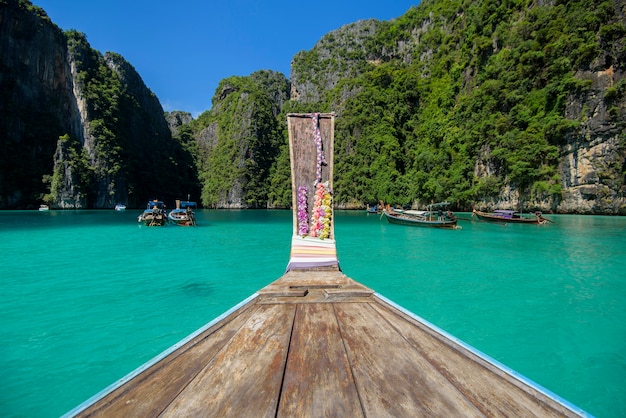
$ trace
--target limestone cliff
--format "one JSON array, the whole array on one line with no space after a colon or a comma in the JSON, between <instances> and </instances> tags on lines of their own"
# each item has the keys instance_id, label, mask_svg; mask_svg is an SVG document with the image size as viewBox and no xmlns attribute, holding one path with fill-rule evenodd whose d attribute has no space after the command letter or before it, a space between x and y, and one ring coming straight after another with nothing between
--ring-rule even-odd
<instances>
[{"instance_id":1,"label":"limestone cliff","mask_svg":"<svg viewBox=\"0 0 626 418\"><path fill-rule=\"evenodd\" d=\"M591 88L582 95L570 95L566 109L567 119L582 121L580 127L566 137L567 141L561 148L561 161L560 166L563 182L563 200L557 210L564 213L626 214L626 125L626 102L623 96L616 100L610 97L611 92L620 81L624 83L626 76L623 66L616 71L615 66L611 64L606 70L582 71L577 76L590 81Z\"/></svg>"},{"instance_id":2,"label":"limestone cliff","mask_svg":"<svg viewBox=\"0 0 626 418\"><path fill-rule=\"evenodd\" d=\"M171 112L166 112L165 117L172 135L176 137L179 136L179 129L184 126L188 126L192 122L193 118L191 113L182 111L173 111Z\"/></svg>"},{"instance_id":3,"label":"limestone cliff","mask_svg":"<svg viewBox=\"0 0 626 418\"><path fill-rule=\"evenodd\" d=\"M412 199L413 205L452 197L457 209L508 207L567 213L626 214L626 53L625 3L619 0L585 4L578 2L534 2L528 8L516 2L446 1L426 0L391 22L368 20L347 25L322 37L312 50L298 53L292 61L291 80L269 70L223 80L213 96L213 108L194 120L187 112L166 113L133 67L116 53L94 51L83 34L73 31L62 32L41 9L24 0L0 0L0 209L34 208L44 200L56 208L110 208L118 202L137 207L154 198L171 200L189 195L200 197L204 205L220 208L287 207L290 203L289 165L284 118L286 112L335 111L338 115L336 130L335 204L352 209L380 199Z\"/></svg>"},{"instance_id":4,"label":"limestone cliff","mask_svg":"<svg viewBox=\"0 0 626 418\"><path fill-rule=\"evenodd\" d=\"M201 131L196 135L198 151L199 168L203 182L202 197L203 204L217 208L266 208L268 199L268 184L271 168L285 139L277 118L283 105L289 97L289 82L282 74L271 71L258 71L247 77L232 77L221 81L213 98L213 108L199 117Z\"/></svg>"},{"instance_id":5,"label":"limestone cliff","mask_svg":"<svg viewBox=\"0 0 626 418\"><path fill-rule=\"evenodd\" d=\"M290 99L306 103L316 103L322 101L326 92L334 88L341 79L354 77L366 70L368 60L376 59L371 53L376 53L367 47L367 41L372 39L376 32L380 30L384 23L373 19L369 19L346 25L323 36L310 51L301 51L295 55L292 61L290 76L291 86Z\"/></svg>"},{"instance_id":6,"label":"limestone cliff","mask_svg":"<svg viewBox=\"0 0 626 418\"><path fill-rule=\"evenodd\" d=\"M75 31L62 32L41 9L24 0L1 0L0 5L0 84L3 94L0 98L0 133L0 208L33 208L44 200L54 208L111 208L117 203L124 203L131 207L143 207L145 200L156 198L172 201L188 194L199 195L196 171L193 160L181 143L173 139L158 99L146 86L134 68L118 54L108 52L104 55L91 48L84 35Z\"/></svg>"},{"instance_id":7,"label":"limestone cliff","mask_svg":"<svg viewBox=\"0 0 626 418\"><path fill-rule=\"evenodd\" d=\"M21 208L38 206L47 190L42 180L52 174L55 154L59 137L66 134L81 138L81 122L73 92L73 80L67 53L66 39L61 30L52 23L41 9L31 6L27 8L12 0L0 2L0 113L0 208Z\"/></svg>"}]
</instances>

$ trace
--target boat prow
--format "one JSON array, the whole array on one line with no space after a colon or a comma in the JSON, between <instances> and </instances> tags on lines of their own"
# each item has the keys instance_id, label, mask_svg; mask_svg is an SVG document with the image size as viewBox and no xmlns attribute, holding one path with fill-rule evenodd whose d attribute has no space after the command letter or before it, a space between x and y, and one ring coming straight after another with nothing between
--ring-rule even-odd
<instances>
[{"instance_id":1,"label":"boat prow","mask_svg":"<svg viewBox=\"0 0 626 418\"><path fill-rule=\"evenodd\" d=\"M287 114L292 170L293 230L290 262L284 275L137 370L70 412L66 416L91 417L149 416L282 417L328 416L333 417L412 417L557 416L572 417L584 415L583 411L550 393L343 274L339 267L334 236L332 201L333 138L334 114Z\"/></svg>"},{"instance_id":2,"label":"boat prow","mask_svg":"<svg viewBox=\"0 0 626 418\"><path fill-rule=\"evenodd\" d=\"M464 417L502 416L557 417L587 416L585 412L408 311L346 276L336 268L290 271L143 366L68 413L67 417L178 416L248 417L253 416L372 416L415 417L419 416Z\"/></svg>"}]
</instances>

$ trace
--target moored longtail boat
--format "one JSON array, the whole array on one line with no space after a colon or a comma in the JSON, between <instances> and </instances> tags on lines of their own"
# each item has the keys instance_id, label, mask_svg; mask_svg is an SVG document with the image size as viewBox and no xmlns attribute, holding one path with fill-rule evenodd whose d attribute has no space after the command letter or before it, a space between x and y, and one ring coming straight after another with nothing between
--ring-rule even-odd
<instances>
[{"instance_id":1,"label":"moored longtail boat","mask_svg":"<svg viewBox=\"0 0 626 418\"><path fill-rule=\"evenodd\" d=\"M208 417L347 416L455 416L472 417L495 416L585 416L584 411L542 388L343 274L340 270L335 248L332 206L332 140L333 114L288 114L292 167L292 184L294 195L294 224L290 262L284 275L154 359L68 413L67 416L197 416ZM320 193L308 192L321 181Z\"/></svg>"},{"instance_id":2,"label":"moored longtail boat","mask_svg":"<svg viewBox=\"0 0 626 418\"><path fill-rule=\"evenodd\" d=\"M552 221L546 218L544 218L541 212L535 212L531 215L525 216L516 211L510 210L495 210L491 213L483 212L473 208L472 216L476 216L481 221L496 223L509 223L532 224L536 224L541 225Z\"/></svg>"},{"instance_id":3,"label":"moored longtail boat","mask_svg":"<svg viewBox=\"0 0 626 418\"><path fill-rule=\"evenodd\" d=\"M196 206L196 202L190 201L189 200L185 201L176 200L176 208L168 213L168 218L170 222L176 225L183 226L196 226L196 221L195 213L193 210Z\"/></svg>"},{"instance_id":4,"label":"moored longtail boat","mask_svg":"<svg viewBox=\"0 0 626 418\"><path fill-rule=\"evenodd\" d=\"M166 216L164 201L155 200L149 201L146 208L138 217L138 222L146 225L147 226L162 226L166 224L167 220L167 214Z\"/></svg>"},{"instance_id":5,"label":"moored longtail boat","mask_svg":"<svg viewBox=\"0 0 626 418\"><path fill-rule=\"evenodd\" d=\"M429 205L426 211L398 211L389 207L383 210L383 214L389 223L402 225L446 229L461 229L457 225L458 221L452 212L442 210L449 205L448 201Z\"/></svg>"}]
</instances>

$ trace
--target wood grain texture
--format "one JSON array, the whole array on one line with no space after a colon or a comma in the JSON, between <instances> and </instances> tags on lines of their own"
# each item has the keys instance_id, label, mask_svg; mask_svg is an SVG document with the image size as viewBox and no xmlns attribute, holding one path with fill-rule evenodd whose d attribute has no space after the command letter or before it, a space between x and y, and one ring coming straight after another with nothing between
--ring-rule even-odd
<instances>
[{"instance_id":1,"label":"wood grain texture","mask_svg":"<svg viewBox=\"0 0 626 418\"><path fill-rule=\"evenodd\" d=\"M311 216L311 211L314 206L315 184L317 177L317 150L314 138L314 125L310 114L289 114L287 119L290 149L292 180L292 200L293 208L297 208L297 191L300 186L307 186L307 204L310 220ZM321 114L318 121L322 142L322 148L326 162L321 168L321 182L328 182L332 191L333 184L334 138L334 114ZM297 210L293 210L293 234L297 236ZM331 216L331 229L330 238L334 240L334 212Z\"/></svg>"},{"instance_id":2,"label":"wood grain texture","mask_svg":"<svg viewBox=\"0 0 626 418\"><path fill-rule=\"evenodd\" d=\"M232 339L181 393L163 413L162 416L198 416L275 417L287 354L295 310L295 305L261 305Z\"/></svg>"},{"instance_id":3,"label":"wood grain texture","mask_svg":"<svg viewBox=\"0 0 626 418\"><path fill-rule=\"evenodd\" d=\"M483 415L469 401L416 350L368 304L337 304L335 308L349 359L366 415L379 417L416 416L451 416L478 417Z\"/></svg>"},{"instance_id":4,"label":"wood grain texture","mask_svg":"<svg viewBox=\"0 0 626 418\"><path fill-rule=\"evenodd\" d=\"M332 304L300 304L297 309L292 341L288 358L278 416L287 417L315 416L320 417L358 417L363 415L349 365Z\"/></svg>"},{"instance_id":5,"label":"wood grain texture","mask_svg":"<svg viewBox=\"0 0 626 418\"><path fill-rule=\"evenodd\" d=\"M457 344L436 333L417 322L391 309L386 304L373 304L372 306L387 322L389 327L393 327L444 376L487 416L544 416L548 417L559 416L577 416L559 404L554 403L542 393L516 379Z\"/></svg>"},{"instance_id":6,"label":"wood grain texture","mask_svg":"<svg viewBox=\"0 0 626 418\"><path fill-rule=\"evenodd\" d=\"M182 417L284 417L357 416L380 417L417 416L451 417L493 416L572 417L580 415L521 379L516 378L470 349L384 301L367 288L336 270L290 272L260 291L256 297L138 375L85 408L77 416L127 417L173 416Z\"/></svg>"},{"instance_id":7,"label":"wood grain texture","mask_svg":"<svg viewBox=\"0 0 626 418\"><path fill-rule=\"evenodd\" d=\"M77 415L81 417L102 416L114 417L131 416L143 417L159 415L172 401L198 374L205 364L221 350L239 330L242 325L248 320L254 311L249 306L233 313L225 320L210 328L179 348L174 352L95 403L89 408Z\"/></svg>"}]
</instances>

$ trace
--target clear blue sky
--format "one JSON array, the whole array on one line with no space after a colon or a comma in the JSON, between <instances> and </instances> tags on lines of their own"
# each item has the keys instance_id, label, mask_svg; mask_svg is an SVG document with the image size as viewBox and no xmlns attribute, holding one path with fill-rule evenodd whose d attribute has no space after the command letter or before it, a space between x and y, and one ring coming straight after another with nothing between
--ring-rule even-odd
<instances>
[{"instance_id":1,"label":"clear blue sky","mask_svg":"<svg viewBox=\"0 0 626 418\"><path fill-rule=\"evenodd\" d=\"M258 70L275 70L289 76L291 59L299 51L310 50L323 35L344 25L365 19L389 20L403 15L409 8L418 4L420 0L342 0L313 2L280 0L178 0L31 0L32 3L44 9L54 23L64 30L75 29L85 34L92 47L102 53L109 51L118 53L134 66L147 86L156 94L165 110L184 110L196 115L211 108L211 99L220 80L232 76L246 76Z\"/></svg>"}]
</instances>

